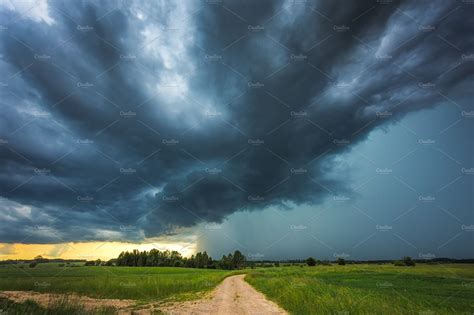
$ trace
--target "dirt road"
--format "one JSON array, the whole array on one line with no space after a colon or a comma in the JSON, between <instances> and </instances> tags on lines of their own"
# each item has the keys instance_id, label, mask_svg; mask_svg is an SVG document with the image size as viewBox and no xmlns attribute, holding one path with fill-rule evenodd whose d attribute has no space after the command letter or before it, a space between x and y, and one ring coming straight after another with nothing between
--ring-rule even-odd
<instances>
[{"instance_id":1,"label":"dirt road","mask_svg":"<svg viewBox=\"0 0 474 315\"><path fill-rule=\"evenodd\" d=\"M172 315L190 314L201 315L205 314L226 315L244 315L251 314L260 315L287 314L287 312L274 303L270 301L261 293L257 291L244 280L245 275L237 275L235 276L227 277L212 293L210 297L202 300L181 302L171 304L160 309L165 313Z\"/></svg>"}]
</instances>

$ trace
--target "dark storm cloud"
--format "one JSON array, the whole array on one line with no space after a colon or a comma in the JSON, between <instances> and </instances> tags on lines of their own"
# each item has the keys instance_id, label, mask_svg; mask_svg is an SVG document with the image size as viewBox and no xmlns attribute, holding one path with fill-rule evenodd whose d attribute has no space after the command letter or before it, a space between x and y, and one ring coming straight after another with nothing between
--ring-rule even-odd
<instances>
[{"instance_id":1,"label":"dark storm cloud","mask_svg":"<svg viewBox=\"0 0 474 315\"><path fill-rule=\"evenodd\" d=\"M87 2L67 3L50 1L47 13L51 20L18 15L12 8L2 8L1 50L2 88L0 191L3 198L1 241L57 242L61 240L136 240L172 231L176 227L191 226L199 222L216 222L241 209L260 209L272 205L285 207L291 204L318 203L324 194L333 194L346 189L345 184L325 176L333 158L364 138L375 128L397 120L409 112L434 106L449 99L459 101L452 90L462 82L472 82L473 43L468 34L472 31L473 5L462 2L433 1L426 5L398 1L318 2L295 1L195 2L96 4Z\"/></svg>"}]
</instances>

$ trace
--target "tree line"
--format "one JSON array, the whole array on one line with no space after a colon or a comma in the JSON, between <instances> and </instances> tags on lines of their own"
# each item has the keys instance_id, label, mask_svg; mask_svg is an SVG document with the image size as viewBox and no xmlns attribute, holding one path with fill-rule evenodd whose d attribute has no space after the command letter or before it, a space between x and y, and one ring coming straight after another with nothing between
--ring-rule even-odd
<instances>
[{"instance_id":1,"label":"tree line","mask_svg":"<svg viewBox=\"0 0 474 315\"><path fill-rule=\"evenodd\" d=\"M197 253L188 258L182 256L179 252L166 250L162 251L156 249L152 249L149 251L141 251L137 250L121 252L115 262L116 266L129 266L172 267L202 268L213 269L223 269L230 270L244 268L246 261L246 257L241 252L237 250L232 254L225 255L219 260L213 260L211 256L208 255L206 251Z\"/></svg>"}]
</instances>

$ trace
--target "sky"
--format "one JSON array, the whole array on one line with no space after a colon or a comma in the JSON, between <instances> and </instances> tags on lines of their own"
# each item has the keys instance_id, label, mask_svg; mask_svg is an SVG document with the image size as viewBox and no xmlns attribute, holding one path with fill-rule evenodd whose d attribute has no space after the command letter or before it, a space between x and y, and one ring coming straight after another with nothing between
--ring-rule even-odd
<instances>
[{"instance_id":1,"label":"sky","mask_svg":"<svg viewBox=\"0 0 474 315\"><path fill-rule=\"evenodd\" d=\"M365 1L237 1L217 0L195 1L0 1L0 259L46 257L110 259L123 250L155 248L177 250L186 255L205 249L215 258L239 248L249 259L298 259L312 256L322 259L393 259L408 255L428 259L438 257L473 258L474 252L474 113L473 96L474 70L474 2L469 0L424 2L387 0Z\"/></svg>"}]
</instances>

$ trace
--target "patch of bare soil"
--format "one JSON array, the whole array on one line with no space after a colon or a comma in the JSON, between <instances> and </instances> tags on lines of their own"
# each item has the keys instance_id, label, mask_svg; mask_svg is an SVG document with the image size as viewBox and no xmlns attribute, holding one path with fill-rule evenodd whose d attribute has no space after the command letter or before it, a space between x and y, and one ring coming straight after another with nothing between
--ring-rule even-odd
<instances>
[{"instance_id":1,"label":"patch of bare soil","mask_svg":"<svg viewBox=\"0 0 474 315\"><path fill-rule=\"evenodd\" d=\"M235 276L227 277L208 297L197 301L174 302L160 307L160 310L166 314L175 315L188 315L192 314L197 315L211 314L220 315L234 315L251 314L272 315L289 314L273 302L268 300L264 295L256 290L244 280L245 275L237 275Z\"/></svg>"},{"instance_id":2,"label":"patch of bare soil","mask_svg":"<svg viewBox=\"0 0 474 315\"><path fill-rule=\"evenodd\" d=\"M0 297L6 298L18 303L23 303L28 300L32 300L41 306L46 308L50 305L58 301L64 300L66 297L68 302L82 305L86 310L91 311L101 308L106 308L125 309L137 303L133 300L107 299L98 299L72 294L64 295L66 294L46 293L41 293L29 291L0 291Z\"/></svg>"}]
</instances>

